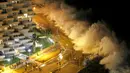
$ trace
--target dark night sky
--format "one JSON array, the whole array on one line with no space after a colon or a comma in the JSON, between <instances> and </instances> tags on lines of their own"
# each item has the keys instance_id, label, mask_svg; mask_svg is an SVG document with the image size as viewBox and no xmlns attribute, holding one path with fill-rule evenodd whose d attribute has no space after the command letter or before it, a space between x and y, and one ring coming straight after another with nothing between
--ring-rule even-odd
<instances>
[{"instance_id":1,"label":"dark night sky","mask_svg":"<svg viewBox=\"0 0 130 73\"><path fill-rule=\"evenodd\" d=\"M130 34L129 36L130 26L129 28L130 23L129 22L130 20L128 20L129 18L129 7L127 3L128 3L130 2L125 2L125 0L123 1L119 1L103 0L65 0L67 4L68 4L77 8L78 9L83 9L85 10L89 8L92 8L92 20L98 20L102 19L106 22L107 22L109 27L116 32L117 37L120 39L124 39L124 40L128 42L126 43L130 43ZM0 0L1 1L6 1L4 0Z\"/></svg>"},{"instance_id":2,"label":"dark night sky","mask_svg":"<svg viewBox=\"0 0 130 73\"><path fill-rule=\"evenodd\" d=\"M87 0L89 1L85 0L66 0L66 3L79 9L85 9L83 10L90 8L92 8L92 14L93 12L92 20L99 20L101 19L108 23L108 25L110 28L110 29L114 30L117 36L120 40L124 40L128 42L126 43L130 43L130 38L129 31L130 33L130 28L129 24L130 26L129 19L130 19L128 15L129 15L129 7L126 5L128 5L127 2L123 1L112 1L108 0L110 1L104 0L105 1L97 0Z\"/></svg>"},{"instance_id":3,"label":"dark night sky","mask_svg":"<svg viewBox=\"0 0 130 73\"><path fill-rule=\"evenodd\" d=\"M8 0L0 0L0 2L4 2Z\"/></svg>"}]
</instances>

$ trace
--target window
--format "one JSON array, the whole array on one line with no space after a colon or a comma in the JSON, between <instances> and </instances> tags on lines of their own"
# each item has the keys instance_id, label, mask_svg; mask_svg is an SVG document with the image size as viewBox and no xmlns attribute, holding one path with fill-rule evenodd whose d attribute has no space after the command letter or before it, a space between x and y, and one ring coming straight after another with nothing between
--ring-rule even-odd
<instances>
[{"instance_id":1,"label":"window","mask_svg":"<svg viewBox=\"0 0 130 73\"><path fill-rule=\"evenodd\" d=\"M3 14L7 13L6 9L3 9L2 14Z\"/></svg>"},{"instance_id":2,"label":"window","mask_svg":"<svg viewBox=\"0 0 130 73\"><path fill-rule=\"evenodd\" d=\"M0 50L0 56L4 55L3 54L2 50L1 52Z\"/></svg>"},{"instance_id":3,"label":"window","mask_svg":"<svg viewBox=\"0 0 130 73\"><path fill-rule=\"evenodd\" d=\"M23 14L22 9L21 11L20 9L19 14Z\"/></svg>"},{"instance_id":4,"label":"window","mask_svg":"<svg viewBox=\"0 0 130 73\"><path fill-rule=\"evenodd\" d=\"M10 49L9 51L14 51L14 49Z\"/></svg>"}]
</instances>

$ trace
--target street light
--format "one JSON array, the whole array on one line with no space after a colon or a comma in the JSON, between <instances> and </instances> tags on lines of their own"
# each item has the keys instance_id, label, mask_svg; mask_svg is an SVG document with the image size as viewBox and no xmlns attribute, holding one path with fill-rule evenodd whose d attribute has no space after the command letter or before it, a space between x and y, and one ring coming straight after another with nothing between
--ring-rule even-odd
<instances>
[{"instance_id":1,"label":"street light","mask_svg":"<svg viewBox=\"0 0 130 73\"><path fill-rule=\"evenodd\" d=\"M47 64L43 64L39 67L43 67Z\"/></svg>"},{"instance_id":2,"label":"street light","mask_svg":"<svg viewBox=\"0 0 130 73\"><path fill-rule=\"evenodd\" d=\"M26 50L29 52L29 56L31 52L31 49Z\"/></svg>"},{"instance_id":3,"label":"street light","mask_svg":"<svg viewBox=\"0 0 130 73\"><path fill-rule=\"evenodd\" d=\"M63 56L60 52L59 57L59 59L62 60L63 58Z\"/></svg>"},{"instance_id":4,"label":"street light","mask_svg":"<svg viewBox=\"0 0 130 73\"><path fill-rule=\"evenodd\" d=\"M11 60L9 57L7 60L10 65L11 63L10 64Z\"/></svg>"},{"instance_id":5,"label":"street light","mask_svg":"<svg viewBox=\"0 0 130 73\"><path fill-rule=\"evenodd\" d=\"M10 58L6 60L9 62L12 60Z\"/></svg>"},{"instance_id":6,"label":"street light","mask_svg":"<svg viewBox=\"0 0 130 73\"><path fill-rule=\"evenodd\" d=\"M28 49L29 54L31 51L31 49Z\"/></svg>"},{"instance_id":7,"label":"street light","mask_svg":"<svg viewBox=\"0 0 130 73\"><path fill-rule=\"evenodd\" d=\"M25 17L28 17L28 14L24 14Z\"/></svg>"}]
</instances>

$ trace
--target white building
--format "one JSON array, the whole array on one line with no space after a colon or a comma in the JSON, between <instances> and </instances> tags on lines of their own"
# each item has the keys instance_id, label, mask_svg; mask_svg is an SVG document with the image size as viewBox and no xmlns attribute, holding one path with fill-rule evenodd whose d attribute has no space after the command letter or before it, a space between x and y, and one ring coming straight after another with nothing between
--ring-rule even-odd
<instances>
[{"instance_id":1,"label":"white building","mask_svg":"<svg viewBox=\"0 0 130 73\"><path fill-rule=\"evenodd\" d=\"M4 56L15 55L17 49L20 52L25 52L26 50L25 51L25 46L28 45L33 45L33 43L32 42L28 42L32 40L30 37L33 35L33 32L27 32L31 29L30 28L34 23L31 21L34 14L32 10L31 1L32 0L7 0L7 2L0 2L0 52L3 52L4 55L0 55L0 61L6 57ZM20 46L24 43L25 44L26 42L26 45ZM5 47L5 44L8 45L8 48L6 45L6 49ZM26 25L26 29L22 29L25 27ZM3 35L6 33L8 35ZM13 49L15 50L10 50ZM19 31L16 31L17 30ZM21 35L22 34L24 35Z\"/></svg>"}]
</instances>

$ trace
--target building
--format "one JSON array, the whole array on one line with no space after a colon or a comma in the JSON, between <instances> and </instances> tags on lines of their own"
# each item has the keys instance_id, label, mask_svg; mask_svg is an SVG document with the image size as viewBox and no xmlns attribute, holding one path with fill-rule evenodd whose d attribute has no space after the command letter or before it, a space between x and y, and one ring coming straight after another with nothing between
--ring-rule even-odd
<instances>
[{"instance_id":1,"label":"building","mask_svg":"<svg viewBox=\"0 0 130 73\"><path fill-rule=\"evenodd\" d=\"M34 14L32 10L32 4L31 0L8 0L5 2L0 2L0 61L6 60L7 58L11 58L11 56L15 56L17 53L18 52L23 53L21 52L26 52L27 49L26 46L31 46L33 45L32 36L34 34L31 27L33 26L35 27L34 23L32 21L32 17Z\"/></svg>"}]
</instances>

